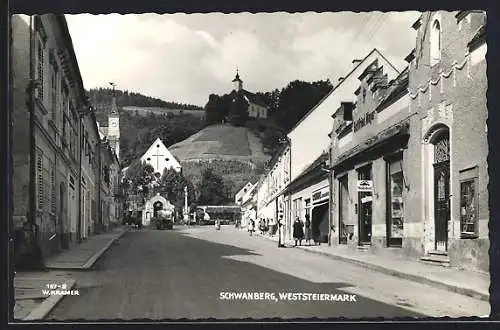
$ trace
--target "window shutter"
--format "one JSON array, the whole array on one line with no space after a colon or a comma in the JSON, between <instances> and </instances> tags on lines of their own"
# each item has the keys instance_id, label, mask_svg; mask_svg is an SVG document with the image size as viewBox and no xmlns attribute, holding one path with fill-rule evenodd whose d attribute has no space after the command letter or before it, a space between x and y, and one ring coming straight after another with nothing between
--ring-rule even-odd
<instances>
[{"instance_id":1,"label":"window shutter","mask_svg":"<svg viewBox=\"0 0 500 330\"><path fill-rule=\"evenodd\" d=\"M56 171L54 163L51 163L51 211L54 213L56 213L56 186L55 173Z\"/></svg>"},{"instance_id":2,"label":"window shutter","mask_svg":"<svg viewBox=\"0 0 500 330\"><path fill-rule=\"evenodd\" d=\"M37 186L38 184L37 191L38 194L37 199L38 209L43 209L43 195L44 197L43 188L43 155L41 151L37 151Z\"/></svg>"},{"instance_id":3,"label":"window shutter","mask_svg":"<svg viewBox=\"0 0 500 330\"><path fill-rule=\"evenodd\" d=\"M38 98L43 101L44 97L44 60L43 47L41 42L39 42L38 47L38 78L40 85L39 83L38 90Z\"/></svg>"}]
</instances>

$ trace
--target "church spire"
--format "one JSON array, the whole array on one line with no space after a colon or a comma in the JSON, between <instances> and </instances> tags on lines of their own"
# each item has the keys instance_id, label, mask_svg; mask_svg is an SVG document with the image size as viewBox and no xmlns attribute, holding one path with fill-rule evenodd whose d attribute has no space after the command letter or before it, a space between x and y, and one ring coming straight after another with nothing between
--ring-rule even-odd
<instances>
[{"instance_id":1,"label":"church spire","mask_svg":"<svg viewBox=\"0 0 500 330\"><path fill-rule=\"evenodd\" d=\"M243 82L240 78L239 74L239 70L237 67L236 71L236 75L234 79L232 81L234 86L234 90L239 91L243 89Z\"/></svg>"}]
</instances>

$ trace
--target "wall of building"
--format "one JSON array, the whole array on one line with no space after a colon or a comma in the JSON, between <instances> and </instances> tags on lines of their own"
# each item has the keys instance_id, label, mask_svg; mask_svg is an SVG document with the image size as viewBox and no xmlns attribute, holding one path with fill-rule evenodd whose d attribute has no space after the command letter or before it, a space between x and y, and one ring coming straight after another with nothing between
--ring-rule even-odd
<instances>
[{"instance_id":1,"label":"wall of building","mask_svg":"<svg viewBox=\"0 0 500 330\"><path fill-rule=\"evenodd\" d=\"M330 117L340 106L341 102L354 101L355 97L354 92L359 85L358 76L377 58L389 75L389 80L395 77L398 73L380 54L378 51L374 50L354 69L350 72L340 84L334 88L334 90L319 103L314 110L309 113L287 136L291 139L292 155L292 161L291 180L293 181L305 168L313 160L319 157L323 151L327 150L330 144L330 139L327 137L331 130L331 124Z\"/></svg>"},{"instance_id":2,"label":"wall of building","mask_svg":"<svg viewBox=\"0 0 500 330\"><path fill-rule=\"evenodd\" d=\"M445 124L450 133L450 204L451 218L448 224L448 251L451 263L456 266L487 271L489 266L488 250L489 246L488 237L488 189L487 157L488 151L486 122L487 118L486 98L487 82L486 76L485 45L469 55L467 44L485 22L485 15L481 13L470 13L460 20L456 16L457 12L440 12L424 13L421 19L422 23L418 31L416 56L411 65L410 93L412 97L411 107L420 112L422 119L422 136L430 135L438 124ZM478 206L477 237L471 238L462 238L460 224L461 216L460 193L460 179L476 176ZM430 62L430 42L431 24L436 20L440 21L441 33L441 59L434 64ZM433 250L433 241L434 219L432 205L423 205L425 231L429 234L425 238L425 251ZM424 184L423 197L428 199L432 192L432 183L428 177ZM424 139L423 154L430 157L431 142Z\"/></svg>"},{"instance_id":3,"label":"wall of building","mask_svg":"<svg viewBox=\"0 0 500 330\"><path fill-rule=\"evenodd\" d=\"M49 256L62 248L66 248L76 241L77 212L78 208L78 143L79 129L77 112L83 100L78 82L72 88L69 81L80 79L73 73L65 70L62 62L67 61L70 66L76 63L76 58L71 58L70 41L65 36L64 28L55 15L41 15L40 20L43 31L38 26L35 32L34 73L38 83L34 91L35 99L34 105L35 117L36 178L36 224L38 228L38 240L44 256ZM29 209L30 156L29 111L28 94L30 59L29 16L21 15L13 17L13 43L12 48L14 84L13 89L13 128L14 144L13 156L14 160L13 181L14 215L17 225L26 220L26 216ZM63 82L68 86L68 95L67 102L63 104L62 89ZM63 121L63 111L67 114L67 120ZM70 57L61 56L61 52L66 52ZM43 61L39 53L39 49L43 55ZM73 186L69 180L73 176ZM77 190L72 192L71 185ZM63 137L68 144L63 143ZM70 124L74 129L69 130Z\"/></svg>"}]
</instances>

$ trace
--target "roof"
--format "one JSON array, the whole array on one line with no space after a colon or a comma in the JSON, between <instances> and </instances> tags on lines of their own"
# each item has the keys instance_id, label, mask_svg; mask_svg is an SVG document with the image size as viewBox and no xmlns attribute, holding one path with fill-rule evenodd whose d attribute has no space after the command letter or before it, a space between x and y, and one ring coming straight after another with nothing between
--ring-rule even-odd
<instances>
[{"instance_id":1,"label":"roof","mask_svg":"<svg viewBox=\"0 0 500 330\"><path fill-rule=\"evenodd\" d=\"M484 41L485 41L486 32L486 28L485 25L482 25L476 32L471 40L468 44L467 46L471 49L475 49L478 46Z\"/></svg>"},{"instance_id":2,"label":"roof","mask_svg":"<svg viewBox=\"0 0 500 330\"><path fill-rule=\"evenodd\" d=\"M320 174L321 181L326 174L327 176L327 171L322 171L322 166L329 158L329 153L325 151L317 158L305 169L291 182L290 182L288 186L284 191L284 193L294 190L302 184L307 176L312 175L316 172Z\"/></svg>"},{"instance_id":3,"label":"roof","mask_svg":"<svg viewBox=\"0 0 500 330\"><path fill-rule=\"evenodd\" d=\"M390 83L388 87L387 95L380 103L375 109L380 110L391 104L392 102L399 98L398 96L408 92L409 74L409 67L406 67L403 72Z\"/></svg>"},{"instance_id":4,"label":"roof","mask_svg":"<svg viewBox=\"0 0 500 330\"><path fill-rule=\"evenodd\" d=\"M393 64L389 61L387 59L377 48L375 48L367 54L345 77L342 81L341 81L335 86L315 105L289 130L288 135L294 130L321 104L340 86L341 86L365 60L374 53L376 53L390 65L395 71L399 73L399 70L393 66Z\"/></svg>"},{"instance_id":5,"label":"roof","mask_svg":"<svg viewBox=\"0 0 500 330\"><path fill-rule=\"evenodd\" d=\"M256 94L248 91L244 89L243 89L239 91L240 93L242 92L243 94L248 100L251 103L262 106L268 108L268 104L267 106L264 101ZM233 97L235 97L236 93L239 93L235 90L234 90L229 94Z\"/></svg>"}]
</instances>

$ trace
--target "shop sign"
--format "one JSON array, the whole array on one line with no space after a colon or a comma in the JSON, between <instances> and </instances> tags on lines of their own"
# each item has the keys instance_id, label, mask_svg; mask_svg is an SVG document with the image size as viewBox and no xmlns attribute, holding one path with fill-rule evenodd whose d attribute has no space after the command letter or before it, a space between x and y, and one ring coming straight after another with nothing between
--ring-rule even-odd
<instances>
[{"instance_id":1,"label":"shop sign","mask_svg":"<svg viewBox=\"0 0 500 330\"><path fill-rule=\"evenodd\" d=\"M358 192L373 192L373 181L371 180L358 180L357 183L357 188Z\"/></svg>"},{"instance_id":2,"label":"shop sign","mask_svg":"<svg viewBox=\"0 0 500 330\"><path fill-rule=\"evenodd\" d=\"M354 132L355 132L367 125L372 123L374 121L375 117L376 111L372 111L367 113L363 116L354 121L353 126L353 128Z\"/></svg>"},{"instance_id":3,"label":"shop sign","mask_svg":"<svg viewBox=\"0 0 500 330\"><path fill-rule=\"evenodd\" d=\"M370 202L374 201L373 200L373 197L371 196L367 196L362 198L361 199L361 203L364 204Z\"/></svg>"},{"instance_id":4,"label":"shop sign","mask_svg":"<svg viewBox=\"0 0 500 330\"><path fill-rule=\"evenodd\" d=\"M312 201L314 202L328 197L329 195L329 190L327 187L326 189L315 192L312 195Z\"/></svg>"}]
</instances>

